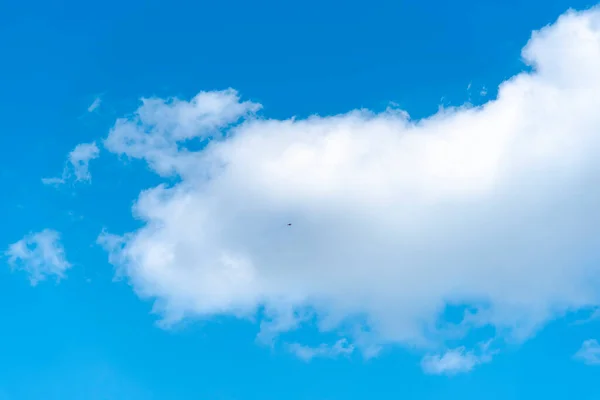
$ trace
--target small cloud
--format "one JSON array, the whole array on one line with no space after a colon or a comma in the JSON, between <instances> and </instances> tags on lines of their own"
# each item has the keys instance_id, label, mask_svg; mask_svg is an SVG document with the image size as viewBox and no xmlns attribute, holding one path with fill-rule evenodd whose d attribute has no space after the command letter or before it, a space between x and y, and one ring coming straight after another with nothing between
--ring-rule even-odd
<instances>
[{"instance_id":1,"label":"small cloud","mask_svg":"<svg viewBox=\"0 0 600 400\"><path fill-rule=\"evenodd\" d=\"M60 234L56 231L49 229L42 230L44 231L29 234L17 242L11 244L5 254L9 258L8 262L13 270L21 270L27 272L32 286L36 285L41 281L45 280L49 276L56 276L57 280L64 278L65 271L72 266L66 259L64 248L60 242Z\"/></svg>"},{"instance_id":2,"label":"small cloud","mask_svg":"<svg viewBox=\"0 0 600 400\"><path fill-rule=\"evenodd\" d=\"M591 339L583 342L581 347L574 356L575 359L580 361L588 365L600 365L600 344L596 339Z\"/></svg>"},{"instance_id":3,"label":"small cloud","mask_svg":"<svg viewBox=\"0 0 600 400\"><path fill-rule=\"evenodd\" d=\"M485 363L490 362L492 358L493 352L488 352L489 342L480 345L480 354L476 354L473 350L467 352L464 346L449 350L442 354L433 354L423 357L421 364L423 371L428 374L435 375L454 375L469 372L479 365Z\"/></svg>"},{"instance_id":4,"label":"small cloud","mask_svg":"<svg viewBox=\"0 0 600 400\"><path fill-rule=\"evenodd\" d=\"M57 186L66 183L74 174L76 182L87 182L91 181L91 175L89 171L89 163L91 160L99 157L99 149L94 141L91 143L85 143L77 145L69 154L67 162L60 177L42 178L42 182L47 185Z\"/></svg>"},{"instance_id":5,"label":"small cloud","mask_svg":"<svg viewBox=\"0 0 600 400\"><path fill-rule=\"evenodd\" d=\"M89 161L98 157L99 155L99 150L95 142L77 145L73 151L69 155L69 161L73 168L77 181L91 181L91 176L89 172Z\"/></svg>"},{"instance_id":6,"label":"small cloud","mask_svg":"<svg viewBox=\"0 0 600 400\"><path fill-rule=\"evenodd\" d=\"M99 107L101 104L101 98L97 96L87 109L88 112L92 112L99 108Z\"/></svg>"},{"instance_id":7,"label":"small cloud","mask_svg":"<svg viewBox=\"0 0 600 400\"><path fill-rule=\"evenodd\" d=\"M483 87L482 88L480 92L480 96L486 96L488 92L486 87L485 86Z\"/></svg>"},{"instance_id":8,"label":"small cloud","mask_svg":"<svg viewBox=\"0 0 600 400\"><path fill-rule=\"evenodd\" d=\"M354 346L348 343L347 339L340 339L333 345L322 344L317 347L313 347L302 345L298 343L293 343L288 345L288 350L304 361L309 361L316 357L333 358L340 356L347 356L353 353L354 349Z\"/></svg>"},{"instance_id":9,"label":"small cloud","mask_svg":"<svg viewBox=\"0 0 600 400\"><path fill-rule=\"evenodd\" d=\"M49 185L56 186L64 184L66 182L64 173L61 177L46 178L42 178L42 183L46 185Z\"/></svg>"}]
</instances>

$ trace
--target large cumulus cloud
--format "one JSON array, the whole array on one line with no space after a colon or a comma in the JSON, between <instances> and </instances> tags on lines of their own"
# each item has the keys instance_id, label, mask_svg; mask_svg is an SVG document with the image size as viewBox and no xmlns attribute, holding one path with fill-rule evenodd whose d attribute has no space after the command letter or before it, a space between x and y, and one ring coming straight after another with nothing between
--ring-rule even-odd
<instances>
[{"instance_id":1,"label":"large cumulus cloud","mask_svg":"<svg viewBox=\"0 0 600 400\"><path fill-rule=\"evenodd\" d=\"M159 175L179 177L177 184L154 187L140 194L133 213L146 224L138 230L118 236L105 234L99 239L110 250L110 258L141 296L152 298L167 322L220 315L252 317L264 309L263 331L273 335L296 327L308 315L316 316L321 331L342 331L362 348L390 343L433 349L443 345L445 339L485 325L495 328L494 336L523 340L548 321L569 311L600 304L599 226L600 140L600 10L565 13L557 22L533 34L522 55L532 68L500 84L497 98L479 107L448 109L416 122L396 108L379 113L356 109L343 115L277 120L257 116L258 104L241 100L235 91L202 92L190 101L174 99L146 99L132 116L117 120L104 144L111 152L145 160ZM455 304L470 305L456 330L441 321L446 306Z\"/></svg>"}]
</instances>

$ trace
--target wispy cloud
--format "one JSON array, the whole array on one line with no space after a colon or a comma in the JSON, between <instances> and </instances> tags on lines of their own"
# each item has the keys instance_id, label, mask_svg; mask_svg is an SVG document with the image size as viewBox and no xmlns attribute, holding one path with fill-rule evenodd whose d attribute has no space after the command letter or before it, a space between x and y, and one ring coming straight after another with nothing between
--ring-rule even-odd
<instances>
[{"instance_id":1,"label":"wispy cloud","mask_svg":"<svg viewBox=\"0 0 600 400\"><path fill-rule=\"evenodd\" d=\"M59 177L43 178L41 179L43 184L48 185L57 186L66 183L67 175L63 171L63 174Z\"/></svg>"},{"instance_id":2,"label":"wispy cloud","mask_svg":"<svg viewBox=\"0 0 600 400\"><path fill-rule=\"evenodd\" d=\"M574 356L574 358L588 365L600 365L600 344L596 339L591 339L583 342L581 347Z\"/></svg>"},{"instance_id":3,"label":"wispy cloud","mask_svg":"<svg viewBox=\"0 0 600 400\"><path fill-rule=\"evenodd\" d=\"M452 375L469 372L477 366L484 363L490 362L494 353L489 350L489 342L479 345L478 353L473 350L467 351L465 347L461 347L449 350L443 353L426 355L421 362L421 367L425 373L435 375Z\"/></svg>"},{"instance_id":4,"label":"wispy cloud","mask_svg":"<svg viewBox=\"0 0 600 400\"><path fill-rule=\"evenodd\" d=\"M94 159L99 157L99 150L95 142L77 145L69 154L66 164L60 177L42 178L42 182L47 185L60 185L66 183L73 175L76 182L87 182L91 181L91 175L89 171L89 162Z\"/></svg>"},{"instance_id":5,"label":"wispy cloud","mask_svg":"<svg viewBox=\"0 0 600 400\"><path fill-rule=\"evenodd\" d=\"M88 106L87 110L88 112L92 112L96 110L100 107L101 103L101 99L100 97L96 97L92 103Z\"/></svg>"},{"instance_id":6,"label":"wispy cloud","mask_svg":"<svg viewBox=\"0 0 600 400\"><path fill-rule=\"evenodd\" d=\"M592 312L587 316L585 318L577 319L570 324L572 325L580 325L589 323L593 321L600 320L600 308L596 308L590 311Z\"/></svg>"},{"instance_id":7,"label":"wispy cloud","mask_svg":"<svg viewBox=\"0 0 600 400\"><path fill-rule=\"evenodd\" d=\"M8 258L9 264L13 270L21 270L28 273L31 284L34 286L48 277L53 276L58 280L64 278L66 270L70 268L71 264L67 261L64 249L60 241L60 235L56 230L46 229L36 233L30 233L17 242L11 244L5 254Z\"/></svg>"},{"instance_id":8,"label":"wispy cloud","mask_svg":"<svg viewBox=\"0 0 600 400\"><path fill-rule=\"evenodd\" d=\"M307 346L297 343L288 344L288 350L304 361L309 361L315 358L334 358L340 356L347 356L353 353L355 349L353 345L348 343L347 339L341 339L332 345L322 344L316 347Z\"/></svg>"}]
</instances>

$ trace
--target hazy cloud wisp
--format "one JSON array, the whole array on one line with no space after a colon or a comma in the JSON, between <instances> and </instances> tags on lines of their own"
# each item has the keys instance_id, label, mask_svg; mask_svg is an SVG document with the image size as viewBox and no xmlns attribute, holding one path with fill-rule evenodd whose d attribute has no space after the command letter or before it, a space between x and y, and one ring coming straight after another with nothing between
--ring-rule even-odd
<instances>
[{"instance_id":1,"label":"hazy cloud wisp","mask_svg":"<svg viewBox=\"0 0 600 400\"><path fill-rule=\"evenodd\" d=\"M72 176L76 182L91 182L91 175L89 171L89 163L90 161L99 157L99 149L94 141L91 143L85 143L77 145L69 154L68 157L67 162L60 177L46 178L41 179L43 183L49 185L58 185L66 183Z\"/></svg>"},{"instance_id":2,"label":"hazy cloud wisp","mask_svg":"<svg viewBox=\"0 0 600 400\"><path fill-rule=\"evenodd\" d=\"M60 241L60 234L56 231L50 229L46 229L39 232L29 234L20 240L10 245L5 254L8 258L9 264L14 270L21 270L26 272L29 276L30 281L33 286L49 277L54 277L58 280L65 278L65 273L71 266L66 258L64 249Z\"/></svg>"}]
</instances>

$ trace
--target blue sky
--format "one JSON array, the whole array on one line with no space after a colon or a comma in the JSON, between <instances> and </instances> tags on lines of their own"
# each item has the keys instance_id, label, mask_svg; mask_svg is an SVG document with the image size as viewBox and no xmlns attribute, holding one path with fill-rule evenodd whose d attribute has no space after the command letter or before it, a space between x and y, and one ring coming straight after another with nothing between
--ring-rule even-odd
<instances>
[{"instance_id":1,"label":"blue sky","mask_svg":"<svg viewBox=\"0 0 600 400\"><path fill-rule=\"evenodd\" d=\"M337 2L205 2L155 0L85 4L74 2L0 2L0 115L3 122L0 137L0 247L6 250L0 270L1 327L0 354L0 399L467 399L596 398L600 341L600 271L596 252L600 218L595 206L600 167L595 159L600 121L595 89L600 81L600 18L597 10L558 18L570 9L585 10L595 3L574 1ZM532 31L551 25L531 41Z\"/></svg>"}]
</instances>

